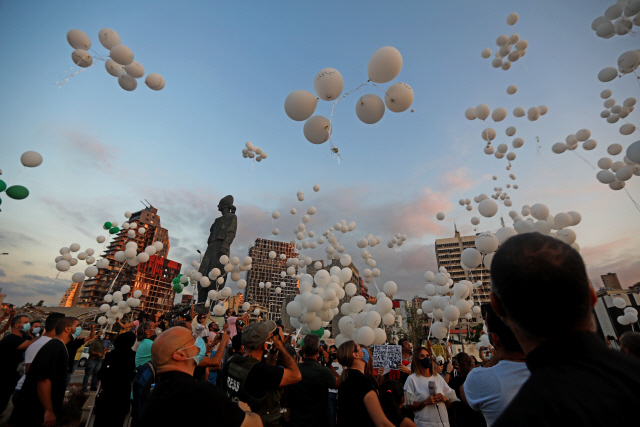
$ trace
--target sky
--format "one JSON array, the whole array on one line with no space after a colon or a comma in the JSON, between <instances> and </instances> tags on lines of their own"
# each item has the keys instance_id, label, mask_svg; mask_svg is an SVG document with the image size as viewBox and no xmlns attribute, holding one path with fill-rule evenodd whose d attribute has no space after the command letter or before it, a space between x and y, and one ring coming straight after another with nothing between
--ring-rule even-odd
<instances>
[{"instance_id":1,"label":"sky","mask_svg":"<svg viewBox=\"0 0 640 427\"><path fill-rule=\"evenodd\" d=\"M75 243L96 249L104 221L124 221L123 212L140 210L144 199L155 205L172 242L169 257L188 266L205 249L209 227L217 216L218 199L232 193L237 207L238 234L230 252L243 257L256 237L289 241L301 216L287 213L293 206L300 212L313 205L318 210L306 227L319 235L341 219L357 222L357 228L340 239L360 270L366 268L355 242L369 233L382 237L382 244L369 249L382 273L376 282L397 281L399 299L422 293L424 271L436 268L434 240L453 235L454 222L463 234L475 233L469 220L479 212L463 210L457 200L492 193L494 186L519 185L518 190L509 189L513 207L501 206L497 217L483 218L476 231L495 231L511 209L519 211L524 204L545 203L553 213L580 211L583 221L574 228L593 285L601 286L600 274L617 271L624 288L640 281L640 214L630 198L640 201L639 179L635 176L622 191L614 191L596 181L597 163L612 142L627 146L638 138L638 132L626 137L600 117L602 89L611 89L618 102L640 93L633 75L602 84L596 76L603 67L615 66L619 54L638 47L632 34L601 40L591 29L591 22L613 2L592 1L572 2L459 2L454 11L448 2L339 2L202 2L79 2L0 2L0 43L5 59L0 81L0 166L3 180L28 187L31 196L19 202L0 195L0 254L0 284L10 303L44 302L56 306L70 283L71 273L56 274L54 259L60 248ZM368 84L334 105L332 141L342 157L331 155L329 144L313 145L303 137L303 123L290 120L283 109L285 96L298 88L313 92L313 78L324 67L336 68L344 76L344 94L366 82L369 56L382 46L395 46L404 57L400 75L382 88L404 81L414 89L413 112L387 113L376 125L362 124L355 114L355 103L362 94L382 92ZM56 82L77 71L65 33L74 28L89 34L96 57L109 55L97 39L99 29L114 28L148 73L159 72L167 82L163 91L151 91L140 78L137 90L126 93L104 69L103 61L70 78L60 89ZM508 109L508 118L494 126L498 135L493 145L511 142L503 131L513 125L525 142L508 172L506 160L484 155L483 123L464 119L465 109L483 103ZM528 52L507 71L493 68L479 53L486 47L496 50L496 36L515 33L529 42ZM597 149L553 154L550 146L585 127L598 143ZM512 116L512 108L546 105L550 112L534 122ZM240 154L247 140L270 154L262 163L253 163ZM21 169L20 154L33 149L45 157L41 167ZM396 232L408 235L403 247L390 249L385 244ZM330 116L333 103L320 100L315 114ZM519 22L511 28L505 21L510 12L519 12ZM304 253L321 260L325 252L320 248ZM512 83L519 87L515 96L505 92ZM633 111L626 120L636 124L639 111ZM305 202L297 202L296 191L305 191ZM444 222L434 218L439 211L446 213ZM281 212L280 220L271 219L273 210ZM270 233L276 226L281 232L276 238Z\"/></svg>"}]
</instances>

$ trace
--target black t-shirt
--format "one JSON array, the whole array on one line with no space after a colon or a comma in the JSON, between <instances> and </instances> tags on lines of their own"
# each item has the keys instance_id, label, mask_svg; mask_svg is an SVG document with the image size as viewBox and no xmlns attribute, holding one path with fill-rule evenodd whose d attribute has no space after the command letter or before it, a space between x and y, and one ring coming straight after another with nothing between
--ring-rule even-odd
<instances>
[{"instance_id":1,"label":"black t-shirt","mask_svg":"<svg viewBox=\"0 0 640 427\"><path fill-rule=\"evenodd\" d=\"M78 350L85 342L85 338L78 338L67 343L66 347L68 351L69 357L68 373L73 373L74 371L73 367L75 360L75 356Z\"/></svg>"},{"instance_id":2,"label":"black t-shirt","mask_svg":"<svg viewBox=\"0 0 640 427\"><path fill-rule=\"evenodd\" d=\"M44 409L37 393L37 383L47 379L51 380L51 399L54 412L58 417L62 408L66 387L68 360L68 354L64 344L59 340L54 338L45 344L37 353L31 365L21 390L18 396L12 416L13 425L30 425L35 422L43 423Z\"/></svg>"},{"instance_id":3,"label":"black t-shirt","mask_svg":"<svg viewBox=\"0 0 640 427\"><path fill-rule=\"evenodd\" d=\"M302 376L302 380L298 383L291 386L288 391L288 401L291 412L291 426L310 427L316 426L321 427L331 426L331 419L329 407L328 390L336 387L336 377L330 369L322 366L316 361L312 359L305 359L298 366Z\"/></svg>"},{"instance_id":4,"label":"black t-shirt","mask_svg":"<svg viewBox=\"0 0 640 427\"><path fill-rule=\"evenodd\" d=\"M508 426L614 426L637 425L640 402L640 360L621 352L608 349L595 333L569 333L560 340L547 341L529 353L526 362L531 375L494 425L495 427Z\"/></svg>"},{"instance_id":5,"label":"black t-shirt","mask_svg":"<svg viewBox=\"0 0 640 427\"><path fill-rule=\"evenodd\" d=\"M18 347L26 341L24 337L15 335L11 333L0 341L0 381L6 388L15 388L20 376L16 371L17 367L24 357L24 350L18 350Z\"/></svg>"},{"instance_id":6,"label":"black t-shirt","mask_svg":"<svg viewBox=\"0 0 640 427\"><path fill-rule=\"evenodd\" d=\"M374 427L374 422L370 417L364 403L364 397L371 391L375 389L370 380L361 371L354 369L348 369L347 379L340 386L338 390L337 427L351 427L355 426L362 427Z\"/></svg>"},{"instance_id":7,"label":"black t-shirt","mask_svg":"<svg viewBox=\"0 0 640 427\"><path fill-rule=\"evenodd\" d=\"M283 368L270 365L264 362L259 362L252 367L246 379L244 387L245 392L256 399L260 399L264 398L269 390L274 390L279 388L284 372Z\"/></svg>"},{"instance_id":8,"label":"black t-shirt","mask_svg":"<svg viewBox=\"0 0 640 427\"><path fill-rule=\"evenodd\" d=\"M142 407L139 417L139 427L178 426L210 426L239 427L244 422L245 412L234 402L229 398L223 390L207 381L196 381L193 376L182 372L173 371L164 373L159 375L155 386Z\"/></svg>"}]
</instances>

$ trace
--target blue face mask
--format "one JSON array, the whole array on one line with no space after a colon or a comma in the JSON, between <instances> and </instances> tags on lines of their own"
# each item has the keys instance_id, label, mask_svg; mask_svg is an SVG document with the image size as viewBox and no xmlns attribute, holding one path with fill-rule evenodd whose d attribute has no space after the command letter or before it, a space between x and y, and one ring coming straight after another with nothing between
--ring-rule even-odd
<instances>
[{"instance_id":1,"label":"blue face mask","mask_svg":"<svg viewBox=\"0 0 640 427\"><path fill-rule=\"evenodd\" d=\"M82 331L82 328L79 326L77 326L75 331L72 335L74 339L77 339L80 335Z\"/></svg>"},{"instance_id":2,"label":"blue face mask","mask_svg":"<svg viewBox=\"0 0 640 427\"><path fill-rule=\"evenodd\" d=\"M370 357L370 355L367 348L366 347L362 347L362 350L364 354L363 359L363 361L367 364L368 364Z\"/></svg>"},{"instance_id":3,"label":"blue face mask","mask_svg":"<svg viewBox=\"0 0 640 427\"><path fill-rule=\"evenodd\" d=\"M32 332L35 335L39 334L41 330L41 328L39 327L37 327L33 329Z\"/></svg>"},{"instance_id":4,"label":"blue face mask","mask_svg":"<svg viewBox=\"0 0 640 427\"><path fill-rule=\"evenodd\" d=\"M23 325L23 330L24 332L28 332L31 327L31 324L29 323L27 323Z\"/></svg>"},{"instance_id":5,"label":"blue face mask","mask_svg":"<svg viewBox=\"0 0 640 427\"><path fill-rule=\"evenodd\" d=\"M187 349L193 346L195 346L199 349L199 353L192 357L186 359L192 359L196 362L196 366L203 360L206 355L206 345L204 341L201 337L198 337L193 345L180 349L177 351Z\"/></svg>"}]
</instances>

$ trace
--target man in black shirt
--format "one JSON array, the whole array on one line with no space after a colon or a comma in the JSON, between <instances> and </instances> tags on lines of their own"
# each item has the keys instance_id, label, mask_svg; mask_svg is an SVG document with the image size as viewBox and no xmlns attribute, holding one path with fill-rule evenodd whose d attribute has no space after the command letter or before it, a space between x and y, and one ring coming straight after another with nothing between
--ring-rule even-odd
<instances>
[{"instance_id":1,"label":"man in black shirt","mask_svg":"<svg viewBox=\"0 0 640 427\"><path fill-rule=\"evenodd\" d=\"M491 305L509 326L525 352L527 365L532 375L493 426L602 426L634 425L638 422L637 409L640 405L640 361L618 351L609 350L596 334L595 320L591 311L598 298L589 283L582 258L572 247L554 238L537 233L528 233L510 237L496 252L491 264ZM552 307L553 312L541 313L542 298L533 297L532 292L543 289L551 290L562 298L562 302Z\"/></svg>"},{"instance_id":2,"label":"man in black shirt","mask_svg":"<svg viewBox=\"0 0 640 427\"><path fill-rule=\"evenodd\" d=\"M188 426L261 427L262 423L259 416L251 412L248 406L242 402L235 403L218 387L207 381L196 381L193 377L194 370L204 353L189 330L183 327L172 327L158 336L152 347L152 361L158 373L155 386L141 409L139 420L139 427L178 426Z\"/></svg>"},{"instance_id":3,"label":"man in black shirt","mask_svg":"<svg viewBox=\"0 0 640 427\"><path fill-rule=\"evenodd\" d=\"M68 386L72 375L77 367L79 361L75 359L77 352L82 346L91 342L96 337L95 332L95 325L92 325L90 331L90 335L86 337L82 338L76 338L71 340L66 346L69 356L69 362L67 380L66 385Z\"/></svg>"},{"instance_id":4,"label":"man in black shirt","mask_svg":"<svg viewBox=\"0 0 640 427\"><path fill-rule=\"evenodd\" d=\"M60 414L66 389L66 375L69 356L65 345L73 338L74 334L79 335L79 321L73 317L65 317L58 321L55 328L56 336L44 345L37 354L31 365L21 390L16 399L15 406L11 418L12 425L29 427L34 426L42 426L49 427L54 425Z\"/></svg>"},{"instance_id":5,"label":"man in black shirt","mask_svg":"<svg viewBox=\"0 0 640 427\"><path fill-rule=\"evenodd\" d=\"M312 334L307 334L304 339L303 343L304 357L303 362L297 365L303 378L299 383L292 385L288 391L292 427L327 427L332 425L329 404L329 389L336 389L338 385L337 376L334 370L322 366L318 363L319 345L319 336Z\"/></svg>"},{"instance_id":6,"label":"man in black shirt","mask_svg":"<svg viewBox=\"0 0 640 427\"><path fill-rule=\"evenodd\" d=\"M250 406L251 410L259 414L265 427L270 426L278 426L281 416L280 409L281 387L294 384L301 380L301 374L295 362L284 348L282 330L272 321L250 323L244 330L241 341L245 348L245 356L234 356L230 361L226 382L222 385L232 399L246 402ZM263 353L268 349L267 340L273 339L273 345L266 362L262 361ZM282 359L283 368L275 366L279 352Z\"/></svg>"},{"instance_id":7,"label":"man in black shirt","mask_svg":"<svg viewBox=\"0 0 640 427\"><path fill-rule=\"evenodd\" d=\"M24 351L35 341L26 339L23 335L30 326L28 317L24 315L19 315L11 319L11 332L0 341L0 414L3 412L12 394L21 375L17 372L17 368L24 357Z\"/></svg>"}]
</instances>

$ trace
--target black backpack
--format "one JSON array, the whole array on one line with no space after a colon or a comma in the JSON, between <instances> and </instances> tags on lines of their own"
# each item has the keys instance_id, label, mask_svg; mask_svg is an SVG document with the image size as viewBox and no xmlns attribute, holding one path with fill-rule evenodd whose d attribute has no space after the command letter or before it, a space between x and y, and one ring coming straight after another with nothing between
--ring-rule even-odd
<instances>
[{"instance_id":1,"label":"black backpack","mask_svg":"<svg viewBox=\"0 0 640 427\"><path fill-rule=\"evenodd\" d=\"M154 365L150 362L146 362L146 363L137 367L137 372L133 380L133 392L132 415L136 420L144 403L151 392L156 381L156 371Z\"/></svg>"}]
</instances>

